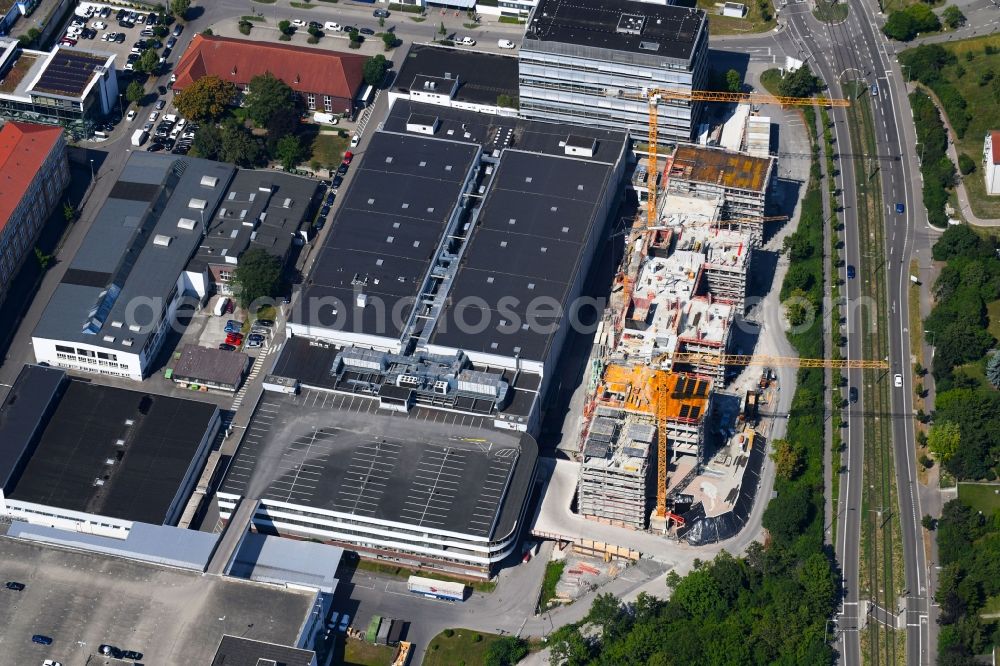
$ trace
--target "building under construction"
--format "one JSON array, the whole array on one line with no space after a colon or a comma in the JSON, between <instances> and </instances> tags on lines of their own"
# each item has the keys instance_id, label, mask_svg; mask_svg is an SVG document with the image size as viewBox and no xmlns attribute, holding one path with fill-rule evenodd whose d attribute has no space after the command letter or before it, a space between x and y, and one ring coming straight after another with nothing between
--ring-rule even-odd
<instances>
[{"instance_id":1,"label":"building under construction","mask_svg":"<svg viewBox=\"0 0 1000 666\"><path fill-rule=\"evenodd\" d=\"M658 488L660 481L668 482L670 470L697 470L702 460L706 418L711 412L712 380L693 375L655 370L645 366L630 367L616 364L605 368L593 402L593 417L585 433L578 499L579 512L588 518L636 529L644 529L659 494L666 496L669 487ZM658 451L665 451L665 460L659 461ZM674 475L679 483L682 475Z\"/></svg>"},{"instance_id":2,"label":"building under construction","mask_svg":"<svg viewBox=\"0 0 1000 666\"><path fill-rule=\"evenodd\" d=\"M668 193L690 196L717 201L721 207L721 222L732 228L750 233L754 244L758 245L762 242L766 200L775 169L775 159L768 157L757 157L742 153L691 145L680 145L668 161L666 182L664 187Z\"/></svg>"}]
</instances>

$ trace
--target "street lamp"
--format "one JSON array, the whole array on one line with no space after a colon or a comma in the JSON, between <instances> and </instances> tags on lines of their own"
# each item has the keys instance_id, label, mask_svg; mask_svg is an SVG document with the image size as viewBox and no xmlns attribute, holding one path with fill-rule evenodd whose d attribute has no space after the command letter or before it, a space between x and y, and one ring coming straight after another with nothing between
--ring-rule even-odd
<instances>
[{"instance_id":1,"label":"street lamp","mask_svg":"<svg viewBox=\"0 0 1000 666\"><path fill-rule=\"evenodd\" d=\"M89 160L91 168L92 181L92 183L95 179L94 159Z\"/></svg>"}]
</instances>

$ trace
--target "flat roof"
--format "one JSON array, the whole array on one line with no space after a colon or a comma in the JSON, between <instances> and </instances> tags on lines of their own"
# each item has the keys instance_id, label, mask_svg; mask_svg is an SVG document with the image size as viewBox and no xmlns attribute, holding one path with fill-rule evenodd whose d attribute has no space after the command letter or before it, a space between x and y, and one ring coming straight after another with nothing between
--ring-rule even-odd
<instances>
[{"instance_id":1,"label":"flat roof","mask_svg":"<svg viewBox=\"0 0 1000 666\"><path fill-rule=\"evenodd\" d=\"M135 307L136 302L152 302L157 315L175 289L178 278L201 240L201 211L191 207L205 201L205 215L212 215L236 169L231 165L200 159L133 151L125 164L34 329L32 337L59 341L78 342L119 352L139 354L152 332L150 307ZM201 184L204 176L218 179L214 187ZM181 224L181 219L197 220L194 226ZM166 244L155 242L158 237L169 239Z\"/></svg>"},{"instance_id":2,"label":"flat roof","mask_svg":"<svg viewBox=\"0 0 1000 666\"><path fill-rule=\"evenodd\" d=\"M185 344L180 351L180 358L173 368L173 378L180 380L228 385L238 387L250 364L250 358L245 353L204 347L193 344Z\"/></svg>"},{"instance_id":3,"label":"flat roof","mask_svg":"<svg viewBox=\"0 0 1000 666\"><path fill-rule=\"evenodd\" d=\"M762 192L766 189L772 158L755 157L742 153L685 144L678 146L674 154L670 169L670 179L681 179L701 183L720 184L724 187Z\"/></svg>"},{"instance_id":4,"label":"flat roof","mask_svg":"<svg viewBox=\"0 0 1000 666\"><path fill-rule=\"evenodd\" d=\"M332 595L337 587L336 573L344 551L338 546L284 538L252 532L247 532L244 537L227 573L233 576L266 583L306 585Z\"/></svg>"},{"instance_id":5,"label":"flat roof","mask_svg":"<svg viewBox=\"0 0 1000 666\"><path fill-rule=\"evenodd\" d=\"M235 265L239 257L249 249L260 248L272 255L284 259L301 228L319 187L318 181L272 170L253 170L241 169L236 173L215 214L209 219L207 233L185 270L196 272L204 271L209 265ZM200 216L191 215L193 219L200 225Z\"/></svg>"},{"instance_id":6,"label":"flat roof","mask_svg":"<svg viewBox=\"0 0 1000 666\"><path fill-rule=\"evenodd\" d=\"M212 661L210 666L310 666L314 663L315 655L313 651L299 649L290 646L256 640L234 635L224 636Z\"/></svg>"},{"instance_id":7,"label":"flat roof","mask_svg":"<svg viewBox=\"0 0 1000 666\"><path fill-rule=\"evenodd\" d=\"M94 655L102 642L145 653L147 664L211 664L224 635L243 635L256 640L288 645L296 644L302 627L314 610L315 593L163 566L77 550L58 548L16 539L0 538L0 579L24 582L28 588L14 602L0 605L0 640L4 646L4 662L12 664L40 664L43 656L52 656L67 664L105 663ZM29 639L35 632L54 637L53 651L43 655Z\"/></svg>"},{"instance_id":8,"label":"flat roof","mask_svg":"<svg viewBox=\"0 0 1000 666\"><path fill-rule=\"evenodd\" d=\"M458 201L461 180L428 181L428 171L448 163L455 152L467 161L452 169L467 174L480 150L496 160L493 177L485 176L482 208L448 295L448 302L429 337L431 345L536 360L547 360L555 332L536 325L532 330L502 324L500 298L514 296L518 301L513 309L524 322L527 309L541 297L567 308L570 289L587 258L584 254L605 222L598 209L615 185L616 166L624 145L624 133L574 127L571 133L596 141L594 158L566 156L566 125L523 120L398 100L373 140L350 187L292 321L330 327L338 318L315 307L317 297L332 297L347 305L336 328L397 339L413 305L404 301L396 316L378 317L379 310L390 314L399 300L416 296L433 260L445 224ZM433 137L406 131L407 121L415 114L437 117L439 126ZM458 321L478 322L470 307L490 316L489 334L465 333ZM385 308L355 308L355 290L383 299ZM428 224L426 218L432 208L435 224Z\"/></svg>"},{"instance_id":9,"label":"flat roof","mask_svg":"<svg viewBox=\"0 0 1000 666\"><path fill-rule=\"evenodd\" d=\"M445 422L418 418L418 414L400 415L379 410L377 399L305 390L299 395L268 393L261 399L219 492L257 499L276 501L447 532L490 538L508 534L516 525L535 466L537 446L530 435L473 425L483 420L467 417Z\"/></svg>"},{"instance_id":10,"label":"flat roof","mask_svg":"<svg viewBox=\"0 0 1000 666\"><path fill-rule=\"evenodd\" d=\"M454 99L464 102L486 105L496 105L499 94L517 97L519 93L518 70L518 59L512 56L426 44L413 44L400 65L393 84L396 90L409 93L416 78L422 76L457 79L458 87Z\"/></svg>"},{"instance_id":11,"label":"flat roof","mask_svg":"<svg viewBox=\"0 0 1000 666\"><path fill-rule=\"evenodd\" d=\"M346 192L341 194L340 204L303 293L302 302L310 305L294 312L293 321L398 339L413 307L412 300L419 291L479 150L477 145L452 141L439 141L416 135L403 136L382 132L375 132ZM365 293L370 306L356 308L356 293ZM311 306L325 301L323 308ZM395 315L381 317L379 311Z\"/></svg>"},{"instance_id":12,"label":"flat roof","mask_svg":"<svg viewBox=\"0 0 1000 666\"><path fill-rule=\"evenodd\" d=\"M34 82L30 89L33 92L39 92L74 98L82 97L93 80L98 76L104 75L100 68L105 68L114 56L106 53L95 53L82 50L57 47L47 63L39 78Z\"/></svg>"},{"instance_id":13,"label":"flat roof","mask_svg":"<svg viewBox=\"0 0 1000 666\"><path fill-rule=\"evenodd\" d=\"M217 417L217 407L212 404L99 385L70 376L56 404L50 404L46 424L35 449L22 472L8 484L5 494L8 499L34 503L110 517L159 525L163 523L206 433ZM31 371L24 379L48 386L48 374ZM3 411L21 409L20 400L11 405L9 399ZM22 408L33 409L29 403ZM94 485L101 478L102 485Z\"/></svg>"},{"instance_id":14,"label":"flat roof","mask_svg":"<svg viewBox=\"0 0 1000 666\"><path fill-rule=\"evenodd\" d=\"M22 468L26 458L30 453L29 447L33 446L44 428L48 411L62 389L68 373L59 369L36 365L25 365L14 382L0 409L0 489L7 491L10 478Z\"/></svg>"},{"instance_id":15,"label":"flat roof","mask_svg":"<svg viewBox=\"0 0 1000 666\"><path fill-rule=\"evenodd\" d=\"M706 13L699 9L631 0L588 0L584 3L574 0L539 0L527 26L523 47L532 48L532 42L553 42L683 60L689 60L696 48L701 32L707 29Z\"/></svg>"}]
</instances>

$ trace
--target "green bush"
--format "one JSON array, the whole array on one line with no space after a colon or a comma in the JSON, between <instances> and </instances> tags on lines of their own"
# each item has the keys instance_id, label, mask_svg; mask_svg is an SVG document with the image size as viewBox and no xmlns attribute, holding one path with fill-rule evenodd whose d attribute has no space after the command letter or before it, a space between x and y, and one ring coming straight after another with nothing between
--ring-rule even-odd
<instances>
[{"instance_id":1,"label":"green bush","mask_svg":"<svg viewBox=\"0 0 1000 666\"><path fill-rule=\"evenodd\" d=\"M422 14L424 11L423 7L416 5L389 3L389 11L397 11L407 13L411 13ZM480 4L486 4L481 2Z\"/></svg>"},{"instance_id":2,"label":"green bush","mask_svg":"<svg viewBox=\"0 0 1000 666\"><path fill-rule=\"evenodd\" d=\"M884 34L892 39L907 42L915 38L918 34L940 30L942 25L936 14L926 4L918 3L899 10L891 12L888 19L883 27Z\"/></svg>"},{"instance_id":3,"label":"green bush","mask_svg":"<svg viewBox=\"0 0 1000 666\"><path fill-rule=\"evenodd\" d=\"M959 169L962 175L968 175L976 170L976 163L967 153L961 153L959 156Z\"/></svg>"},{"instance_id":4,"label":"green bush","mask_svg":"<svg viewBox=\"0 0 1000 666\"><path fill-rule=\"evenodd\" d=\"M252 31L253 25L250 21L242 20L238 23L238 28L241 34L245 35L249 35Z\"/></svg>"}]
</instances>

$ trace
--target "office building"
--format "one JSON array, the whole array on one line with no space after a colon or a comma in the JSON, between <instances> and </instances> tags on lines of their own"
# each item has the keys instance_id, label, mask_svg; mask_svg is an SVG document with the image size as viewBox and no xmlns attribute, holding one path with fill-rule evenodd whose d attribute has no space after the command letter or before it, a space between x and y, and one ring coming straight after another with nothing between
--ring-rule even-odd
<instances>
[{"instance_id":1,"label":"office building","mask_svg":"<svg viewBox=\"0 0 1000 666\"><path fill-rule=\"evenodd\" d=\"M708 25L704 10L628 0L594 0L585 4L568 0L539 0L529 19L519 55L520 109L522 117L629 131L636 140L647 141L649 126L649 108L645 93L653 87L686 93L704 89L707 77ZM683 99L662 99L658 108L658 135L661 143L688 142L698 125L702 103Z\"/></svg>"},{"instance_id":2,"label":"office building","mask_svg":"<svg viewBox=\"0 0 1000 666\"><path fill-rule=\"evenodd\" d=\"M120 102L114 54L89 50L82 48L57 46L49 52L39 51L22 48L16 40L0 38L0 117L30 122L61 125L82 136L89 136L92 124L112 112Z\"/></svg>"},{"instance_id":3,"label":"office building","mask_svg":"<svg viewBox=\"0 0 1000 666\"><path fill-rule=\"evenodd\" d=\"M4 300L9 284L27 257L32 255L35 243L47 219L60 203L69 179L66 145L61 128L11 121L0 128L0 304Z\"/></svg>"}]
</instances>

